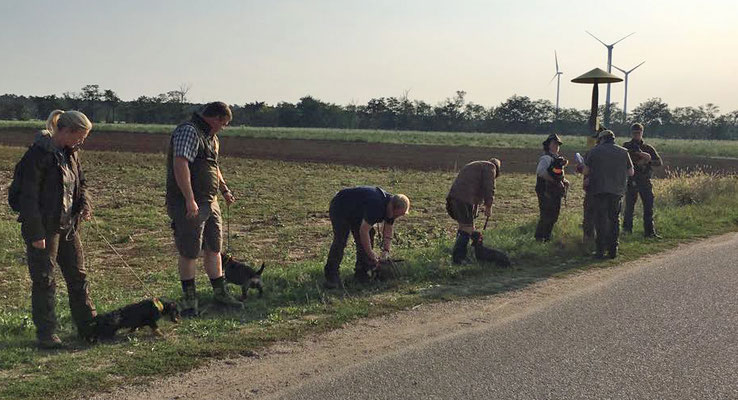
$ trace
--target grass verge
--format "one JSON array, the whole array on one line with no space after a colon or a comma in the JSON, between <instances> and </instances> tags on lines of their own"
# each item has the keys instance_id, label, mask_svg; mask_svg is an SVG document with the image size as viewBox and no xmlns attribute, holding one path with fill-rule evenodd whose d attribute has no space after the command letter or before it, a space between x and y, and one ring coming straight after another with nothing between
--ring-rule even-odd
<instances>
[{"instance_id":1,"label":"grass verge","mask_svg":"<svg viewBox=\"0 0 738 400\"><path fill-rule=\"evenodd\" d=\"M590 268L606 267L673 247L678 243L734 230L738 225L738 181L736 177L704 174L676 175L655 182L657 196L656 223L664 240L643 242L640 229L622 241L620 259L596 263L580 246L581 192L573 189L565 205L551 243L541 244L532 240L537 214L532 175L503 175L498 182L496 201L485 242L509 252L516 267L503 271L489 265L451 266L449 253L455 228L445 213L444 198L455 174L447 172L423 172L226 158L222 160L223 173L240 201L231 208L230 244L237 257L254 262L265 260L268 265L264 278L267 289L263 298L249 299L244 312L225 312L209 306L212 292L203 272L198 270L198 291L207 311L202 317L177 324L163 323L166 340L155 339L146 329L132 334L120 333L118 341L89 347L76 342L66 300L65 286L58 272L57 308L67 349L41 352L34 347L34 330L30 318L30 286L18 226L4 201L0 207L0 238L5 244L0 252L0 399L75 398L121 384L138 383L194 368L212 358L252 356L271 343L336 328L355 319L389 313L423 303L483 296L525 287L535 282ZM93 298L102 313L144 298L147 294L128 268L105 245L99 235L109 239L131 267L157 295L179 298L180 291L168 221L163 208L164 155L103 152L84 152L83 161L95 204L95 222L85 226L82 232ZM330 237L327 203L339 188L369 182L409 195L413 204L410 215L397 223L393 254L407 260L398 279L361 286L346 278L347 292L326 292L319 286ZM9 182L12 167L24 149L0 147L0 182ZM343 262L342 276L350 276L355 254L350 247ZM572 175L573 188L580 187L581 179Z\"/></svg>"}]
</instances>

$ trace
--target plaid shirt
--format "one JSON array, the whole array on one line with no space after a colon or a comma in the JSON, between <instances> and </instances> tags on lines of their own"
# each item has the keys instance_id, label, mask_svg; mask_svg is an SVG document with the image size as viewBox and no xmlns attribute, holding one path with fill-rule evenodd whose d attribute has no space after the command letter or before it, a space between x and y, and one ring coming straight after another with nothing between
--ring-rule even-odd
<instances>
[{"instance_id":1,"label":"plaid shirt","mask_svg":"<svg viewBox=\"0 0 738 400\"><path fill-rule=\"evenodd\" d=\"M173 157L183 157L190 162L194 161L197 155L198 145L198 139L195 127L190 124L182 124L176 128L172 134L172 142L174 147L173 152Z\"/></svg>"}]
</instances>

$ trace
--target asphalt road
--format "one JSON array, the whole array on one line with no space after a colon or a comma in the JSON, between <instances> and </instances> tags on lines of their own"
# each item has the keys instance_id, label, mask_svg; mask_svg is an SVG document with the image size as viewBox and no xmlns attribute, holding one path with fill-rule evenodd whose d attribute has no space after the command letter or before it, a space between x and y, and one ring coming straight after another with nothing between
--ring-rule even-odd
<instances>
[{"instance_id":1,"label":"asphalt road","mask_svg":"<svg viewBox=\"0 0 738 400\"><path fill-rule=\"evenodd\" d=\"M505 324L496 323L433 342L410 346L403 351L358 364L339 373L309 381L280 394L283 398L306 399L738 399L738 245L738 235L728 239L690 247L628 269L586 291L562 299Z\"/></svg>"}]
</instances>

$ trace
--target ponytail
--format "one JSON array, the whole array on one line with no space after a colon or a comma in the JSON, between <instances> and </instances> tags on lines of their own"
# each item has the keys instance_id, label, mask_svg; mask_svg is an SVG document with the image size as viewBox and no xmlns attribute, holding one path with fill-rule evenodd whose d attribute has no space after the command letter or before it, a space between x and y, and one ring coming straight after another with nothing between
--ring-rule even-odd
<instances>
[{"instance_id":1,"label":"ponytail","mask_svg":"<svg viewBox=\"0 0 738 400\"><path fill-rule=\"evenodd\" d=\"M58 131L58 123L59 117L65 112L58 109L53 111L52 111L47 119L46 124L46 130L53 135Z\"/></svg>"},{"instance_id":2,"label":"ponytail","mask_svg":"<svg viewBox=\"0 0 738 400\"><path fill-rule=\"evenodd\" d=\"M91 130L92 124L84 113L77 111L73 111L53 110L50 114L46 122L46 129L53 135L63 128L69 128L74 131L81 130Z\"/></svg>"}]
</instances>

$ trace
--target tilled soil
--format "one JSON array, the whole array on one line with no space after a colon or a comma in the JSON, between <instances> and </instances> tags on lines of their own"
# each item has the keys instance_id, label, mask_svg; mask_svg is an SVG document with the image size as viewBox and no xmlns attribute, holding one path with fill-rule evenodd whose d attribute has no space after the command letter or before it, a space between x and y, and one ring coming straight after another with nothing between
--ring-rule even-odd
<instances>
[{"instance_id":1,"label":"tilled soil","mask_svg":"<svg viewBox=\"0 0 738 400\"><path fill-rule=\"evenodd\" d=\"M326 163L386 168L454 171L470 161L495 157L503 161L502 171L512 173L533 173L541 150L535 149L493 148L462 146L410 145L398 144L289 139L263 139L223 136L221 140L221 155L226 156L285 161ZM162 153L167 150L169 135L105 131L91 134L83 146L86 150ZM689 170L699 168L710 171L738 172L738 159L667 154L663 156L666 168L657 168L654 173L662 177L666 170L678 168ZM33 142L34 131L30 129L0 129L0 144L14 146L28 146ZM573 152L564 149L564 155L573 160Z\"/></svg>"}]
</instances>

